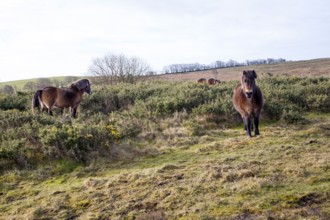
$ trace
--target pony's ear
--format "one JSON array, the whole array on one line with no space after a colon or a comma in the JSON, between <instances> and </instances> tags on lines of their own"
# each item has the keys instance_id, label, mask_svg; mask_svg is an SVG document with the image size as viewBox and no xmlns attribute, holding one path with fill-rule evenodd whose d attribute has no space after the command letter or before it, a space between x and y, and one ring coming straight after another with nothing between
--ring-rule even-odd
<instances>
[{"instance_id":1,"label":"pony's ear","mask_svg":"<svg viewBox=\"0 0 330 220\"><path fill-rule=\"evenodd\" d=\"M244 77L247 73L247 71L245 69L243 72Z\"/></svg>"},{"instance_id":2,"label":"pony's ear","mask_svg":"<svg viewBox=\"0 0 330 220\"><path fill-rule=\"evenodd\" d=\"M257 78L257 75L254 69L253 71L252 71L255 78Z\"/></svg>"}]
</instances>

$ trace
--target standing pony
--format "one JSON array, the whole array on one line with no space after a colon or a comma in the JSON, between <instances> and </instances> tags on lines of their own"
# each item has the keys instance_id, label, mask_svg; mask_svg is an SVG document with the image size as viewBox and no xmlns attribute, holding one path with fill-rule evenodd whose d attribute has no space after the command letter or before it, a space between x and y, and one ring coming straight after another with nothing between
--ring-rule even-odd
<instances>
[{"instance_id":1,"label":"standing pony","mask_svg":"<svg viewBox=\"0 0 330 220\"><path fill-rule=\"evenodd\" d=\"M50 86L45 87L42 89L36 91L32 100L32 111L33 113L36 106L40 112L40 106L42 110L48 108L48 112L51 116L54 108L60 108L63 115L63 108L71 108L71 116L75 118L76 116L77 109L79 105L83 98L84 91L90 95L92 93L90 80L86 79L82 79L76 81L72 83L67 87L61 88Z\"/></svg>"},{"instance_id":2,"label":"standing pony","mask_svg":"<svg viewBox=\"0 0 330 220\"><path fill-rule=\"evenodd\" d=\"M201 78L196 81L199 83L206 83L207 81L207 79L203 78Z\"/></svg>"},{"instance_id":3,"label":"standing pony","mask_svg":"<svg viewBox=\"0 0 330 220\"><path fill-rule=\"evenodd\" d=\"M207 81L209 85L215 85L220 83L220 80L213 78L209 78Z\"/></svg>"},{"instance_id":4,"label":"standing pony","mask_svg":"<svg viewBox=\"0 0 330 220\"><path fill-rule=\"evenodd\" d=\"M251 138L251 130L253 129L252 120L253 118L255 136L260 134L258 126L259 126L259 119L264 102L262 93L258 86L256 85L255 80L258 76L254 70L246 70L248 71L243 71L243 75L240 84L235 87L232 101L235 108L240 114L243 120L246 133Z\"/></svg>"}]
</instances>

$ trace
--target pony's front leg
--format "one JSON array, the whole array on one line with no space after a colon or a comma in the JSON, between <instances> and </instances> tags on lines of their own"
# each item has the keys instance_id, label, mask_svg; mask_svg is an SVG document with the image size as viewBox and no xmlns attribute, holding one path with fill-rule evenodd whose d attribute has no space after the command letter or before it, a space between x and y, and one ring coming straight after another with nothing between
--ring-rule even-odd
<instances>
[{"instance_id":1,"label":"pony's front leg","mask_svg":"<svg viewBox=\"0 0 330 220\"><path fill-rule=\"evenodd\" d=\"M252 137L251 134L251 121L250 117L245 117L244 120L244 122L246 130L246 134L250 137Z\"/></svg>"},{"instance_id":2,"label":"pony's front leg","mask_svg":"<svg viewBox=\"0 0 330 220\"><path fill-rule=\"evenodd\" d=\"M260 135L259 128L258 129L259 123L259 117L254 117L255 132L255 136L256 136Z\"/></svg>"},{"instance_id":3,"label":"pony's front leg","mask_svg":"<svg viewBox=\"0 0 330 220\"><path fill-rule=\"evenodd\" d=\"M71 116L74 118L76 118L77 107L71 107Z\"/></svg>"}]
</instances>

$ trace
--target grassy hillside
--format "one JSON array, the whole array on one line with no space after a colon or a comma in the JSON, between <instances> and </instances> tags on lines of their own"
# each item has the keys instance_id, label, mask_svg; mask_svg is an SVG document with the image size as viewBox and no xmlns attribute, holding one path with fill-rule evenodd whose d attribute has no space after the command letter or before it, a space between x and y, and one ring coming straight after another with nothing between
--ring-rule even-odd
<instances>
[{"instance_id":1,"label":"grassy hillside","mask_svg":"<svg viewBox=\"0 0 330 220\"><path fill-rule=\"evenodd\" d=\"M0 82L0 86L5 85L10 85L17 89L19 91L23 90L24 85L28 82L37 82L39 78L34 78L32 79L28 79L20 80L5 82ZM65 81L65 78L69 76L60 76L58 77L53 77L47 78L52 81L56 80L61 81Z\"/></svg>"},{"instance_id":2,"label":"grassy hillside","mask_svg":"<svg viewBox=\"0 0 330 220\"><path fill-rule=\"evenodd\" d=\"M321 76L330 77L330 58L323 58L325 59L320 59L301 61L297 61L275 64L268 64L247 66L228 68L223 68L219 69L202 71L194 72L190 72L179 74L164 74L157 77L159 78L169 80L183 80L198 81L196 80L203 77L206 78L211 78L211 77L219 79L222 81L239 80L242 72L247 69L254 69L257 73L261 74L284 75L282 74L301 76L310 76L308 77L317 76Z\"/></svg>"},{"instance_id":3,"label":"grassy hillside","mask_svg":"<svg viewBox=\"0 0 330 220\"><path fill-rule=\"evenodd\" d=\"M211 70L192 72L188 72L180 74L162 74L151 77L148 77L148 79L176 81L196 81L200 78L211 78L211 77L219 79L223 81L239 80L241 75L242 71L248 69L254 69L258 74L263 75L281 75L285 74L288 75L305 76L312 77L319 76L330 77L330 58L322 58L324 59L319 59L300 61L295 61L283 63L273 64L269 64L246 66L239 67L225 68ZM22 90L24 85L30 81L35 82L39 79L37 78L33 79L30 79L13 81L9 82L0 82L0 86L5 85L11 85L15 87L18 91ZM65 81L66 76L62 76L58 77L52 77L48 79L52 80Z\"/></svg>"},{"instance_id":4,"label":"grassy hillside","mask_svg":"<svg viewBox=\"0 0 330 220\"><path fill-rule=\"evenodd\" d=\"M257 82L264 94L266 102L262 116L260 129L261 135L257 137L247 138L243 130L243 126L231 103L232 91L237 82L231 81L212 86L190 82L155 81L93 87L94 94L84 97L77 120L66 116L40 114L32 115L30 111L32 92L21 92L14 95L0 95L0 219L282 219L330 219L330 146L328 141L330 133L330 78L321 77L271 76L263 75Z\"/></svg>"},{"instance_id":5,"label":"grassy hillside","mask_svg":"<svg viewBox=\"0 0 330 220\"><path fill-rule=\"evenodd\" d=\"M12 218L23 219L125 219L274 219L330 219L330 213L330 151L329 138L330 115L308 115L309 124L303 125L262 124L261 128L262 134L259 138L246 139L241 128L221 129L211 129L201 136L193 136L179 135L174 132L161 143L153 156L135 157L115 163L108 163L98 160L86 167L75 163L64 162L54 166L48 166L32 171L14 171L3 174L0 178L1 188L0 210L2 214L2 219ZM140 145L151 144L143 141L118 143L118 145Z\"/></svg>"}]
</instances>

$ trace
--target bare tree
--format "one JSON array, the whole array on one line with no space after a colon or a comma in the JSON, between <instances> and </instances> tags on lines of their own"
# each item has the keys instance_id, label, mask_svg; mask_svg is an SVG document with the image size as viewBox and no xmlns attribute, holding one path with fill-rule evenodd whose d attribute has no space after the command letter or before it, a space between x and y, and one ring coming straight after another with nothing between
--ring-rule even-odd
<instances>
[{"instance_id":1,"label":"bare tree","mask_svg":"<svg viewBox=\"0 0 330 220\"><path fill-rule=\"evenodd\" d=\"M148 64L140 58L136 57L128 57L124 55L118 55L110 53L101 58L97 58L92 61L92 64L89 69L89 74L96 77L97 81L108 84L114 84L120 82L124 82L133 83L137 77L144 75L150 71L150 68Z\"/></svg>"}]
</instances>

